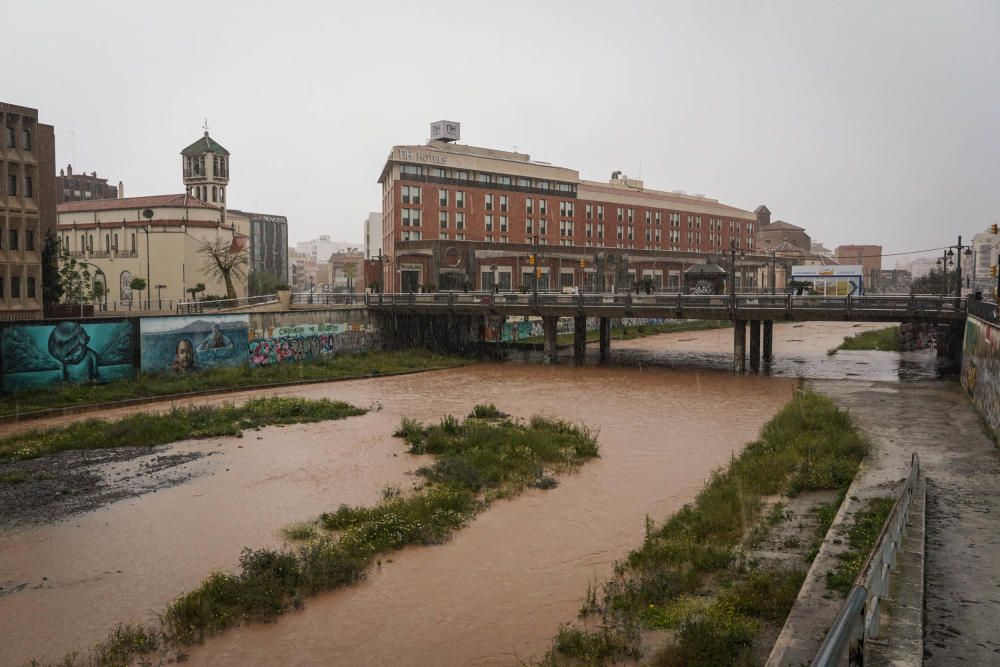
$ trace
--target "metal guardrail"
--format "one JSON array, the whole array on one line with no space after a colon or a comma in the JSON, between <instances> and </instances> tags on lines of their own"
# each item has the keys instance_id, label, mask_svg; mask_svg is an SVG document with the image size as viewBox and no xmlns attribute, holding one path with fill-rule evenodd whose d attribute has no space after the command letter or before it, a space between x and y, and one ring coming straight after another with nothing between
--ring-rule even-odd
<instances>
[{"instance_id":1,"label":"metal guardrail","mask_svg":"<svg viewBox=\"0 0 1000 667\"><path fill-rule=\"evenodd\" d=\"M714 309L721 311L742 310L772 311L776 314L809 311L840 312L848 316L854 313L888 311L906 315L921 313L937 314L965 312L966 300L958 297L927 295L885 295L832 297L777 294L699 295L658 292L649 294L624 292L566 294L558 292L432 292L428 293L392 293L357 295L330 294L312 295L312 303L345 303L347 298L374 306L447 306L466 305L552 307L563 307L598 310L604 307L634 309L660 308L681 313L685 308ZM306 303L307 294L294 294L292 303Z\"/></svg>"},{"instance_id":2,"label":"metal guardrail","mask_svg":"<svg viewBox=\"0 0 1000 667\"><path fill-rule=\"evenodd\" d=\"M879 638L882 600L886 599L890 584L889 575L895 567L896 555L902 540L911 503L920 473L919 456L913 452L909 476L883 526L876 544L860 572L843 606L837 616L812 663L812 667L830 667L842 665L863 665L865 661L865 642Z\"/></svg>"},{"instance_id":3,"label":"metal guardrail","mask_svg":"<svg viewBox=\"0 0 1000 667\"><path fill-rule=\"evenodd\" d=\"M183 302L178 303L177 308L177 313L182 314L195 314L205 312L224 310L255 305L259 305L278 302L278 297L275 295L262 295L260 296L205 301Z\"/></svg>"}]
</instances>

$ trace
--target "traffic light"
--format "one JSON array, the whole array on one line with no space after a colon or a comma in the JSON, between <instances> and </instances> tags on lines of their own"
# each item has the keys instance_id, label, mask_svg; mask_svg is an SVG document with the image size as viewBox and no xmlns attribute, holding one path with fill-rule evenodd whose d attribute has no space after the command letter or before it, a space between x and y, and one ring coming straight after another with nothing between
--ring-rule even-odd
<instances>
[{"instance_id":1,"label":"traffic light","mask_svg":"<svg viewBox=\"0 0 1000 667\"><path fill-rule=\"evenodd\" d=\"M995 235L998 234L998 224L992 224L990 227L990 232Z\"/></svg>"},{"instance_id":2,"label":"traffic light","mask_svg":"<svg viewBox=\"0 0 1000 667\"><path fill-rule=\"evenodd\" d=\"M991 277L997 277L998 275L998 266L993 264L990 268L990 273Z\"/></svg>"},{"instance_id":3,"label":"traffic light","mask_svg":"<svg viewBox=\"0 0 1000 667\"><path fill-rule=\"evenodd\" d=\"M536 263L536 257L534 254L530 254L528 258L528 262L530 266L534 266Z\"/></svg>"},{"instance_id":4,"label":"traffic light","mask_svg":"<svg viewBox=\"0 0 1000 667\"><path fill-rule=\"evenodd\" d=\"M542 275L542 271L540 268L536 268L535 272L535 276L536 278L540 278Z\"/></svg>"},{"instance_id":5,"label":"traffic light","mask_svg":"<svg viewBox=\"0 0 1000 667\"><path fill-rule=\"evenodd\" d=\"M586 266L586 262L584 259L580 259L579 262L579 264L580 268L584 268Z\"/></svg>"}]
</instances>

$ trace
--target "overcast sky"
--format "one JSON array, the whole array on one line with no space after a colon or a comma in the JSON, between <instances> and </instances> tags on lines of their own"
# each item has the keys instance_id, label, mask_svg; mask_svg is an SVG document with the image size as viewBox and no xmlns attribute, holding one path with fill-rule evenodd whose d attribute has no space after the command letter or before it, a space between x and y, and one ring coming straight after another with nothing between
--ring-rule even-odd
<instances>
[{"instance_id":1,"label":"overcast sky","mask_svg":"<svg viewBox=\"0 0 1000 667\"><path fill-rule=\"evenodd\" d=\"M360 242L365 215L380 208L378 176L392 145L424 143L434 119L461 121L462 143L520 151L602 181L618 168L651 188L702 193L747 210L766 202L774 217L798 224L830 248L843 243L882 243L888 253L939 247L1000 221L1000 1L928 2L544 2L207 2L63 2L34 0L17 4L16 29L6 30L0 48L5 63L0 100L38 108L41 120L56 127L57 163L124 182L127 196L183 191L179 151L200 136L206 116L213 136L232 153L230 206L288 216L291 242L329 233L335 240Z\"/></svg>"}]
</instances>

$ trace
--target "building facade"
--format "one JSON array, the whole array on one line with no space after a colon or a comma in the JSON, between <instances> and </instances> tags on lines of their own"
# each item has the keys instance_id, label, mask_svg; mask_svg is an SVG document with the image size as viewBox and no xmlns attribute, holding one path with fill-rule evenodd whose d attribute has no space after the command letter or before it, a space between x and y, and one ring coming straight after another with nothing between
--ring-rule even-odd
<instances>
[{"instance_id":1,"label":"building facade","mask_svg":"<svg viewBox=\"0 0 1000 667\"><path fill-rule=\"evenodd\" d=\"M57 203L61 204L70 201L86 201L100 199L115 199L124 196L124 188L120 180L117 186L109 185L107 178L99 178L95 172L89 173L74 174L72 165L67 165L66 169L61 169L56 179Z\"/></svg>"},{"instance_id":2,"label":"building facade","mask_svg":"<svg viewBox=\"0 0 1000 667\"><path fill-rule=\"evenodd\" d=\"M288 283L288 221L286 216L247 212L229 208L227 214L232 222L233 215L246 218L249 231L249 248L250 254L248 270L251 292L262 292L258 289L254 289L254 285L263 285L265 281L262 277L265 273L268 277L267 281L273 280L282 283Z\"/></svg>"},{"instance_id":3,"label":"building facade","mask_svg":"<svg viewBox=\"0 0 1000 667\"><path fill-rule=\"evenodd\" d=\"M45 237L55 226L56 208L54 127L38 123L38 113L36 109L0 102L0 119L3 133L0 148L0 184L4 196L0 198L0 319L36 319L43 317L43 291L41 258Z\"/></svg>"},{"instance_id":4,"label":"building facade","mask_svg":"<svg viewBox=\"0 0 1000 667\"><path fill-rule=\"evenodd\" d=\"M845 265L861 265L865 279L870 285L877 284L882 267L882 245L842 245L835 248L834 255L838 262Z\"/></svg>"},{"instance_id":5,"label":"building facade","mask_svg":"<svg viewBox=\"0 0 1000 667\"><path fill-rule=\"evenodd\" d=\"M382 234L382 217L381 212L370 212L364 223L364 250L366 259L377 258L380 253L382 248L381 244L383 239Z\"/></svg>"},{"instance_id":6,"label":"building facade","mask_svg":"<svg viewBox=\"0 0 1000 667\"><path fill-rule=\"evenodd\" d=\"M330 283L332 291L339 291L360 292L364 291L364 254L356 248L332 254L328 259L330 267Z\"/></svg>"},{"instance_id":7,"label":"building facade","mask_svg":"<svg viewBox=\"0 0 1000 667\"><path fill-rule=\"evenodd\" d=\"M763 258L754 258L756 214L703 196L648 189L642 181L614 172L608 182L584 181L576 170L531 160L529 155L431 140L424 146L394 146L378 180L382 188L382 284L386 290L451 289L535 289L559 289L569 287L607 290L628 288L647 277L660 289L681 289L683 272L694 264L723 260L726 267L732 263L731 243L736 249L737 279L745 288L755 284ZM529 255L536 255L536 265L529 265Z\"/></svg>"}]
</instances>

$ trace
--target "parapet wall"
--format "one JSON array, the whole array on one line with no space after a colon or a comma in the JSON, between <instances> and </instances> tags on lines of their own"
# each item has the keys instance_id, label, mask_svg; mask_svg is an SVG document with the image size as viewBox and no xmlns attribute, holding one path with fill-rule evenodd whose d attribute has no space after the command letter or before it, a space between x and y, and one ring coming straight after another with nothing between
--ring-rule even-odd
<instances>
[{"instance_id":1,"label":"parapet wall","mask_svg":"<svg viewBox=\"0 0 1000 667\"><path fill-rule=\"evenodd\" d=\"M970 315L966 322L962 358L961 383L969 395L976 409L990 427L994 433L1000 433L1000 327Z\"/></svg>"}]
</instances>

